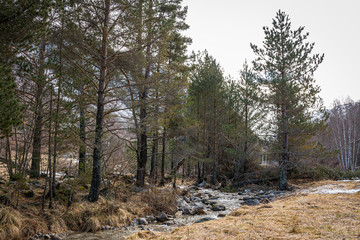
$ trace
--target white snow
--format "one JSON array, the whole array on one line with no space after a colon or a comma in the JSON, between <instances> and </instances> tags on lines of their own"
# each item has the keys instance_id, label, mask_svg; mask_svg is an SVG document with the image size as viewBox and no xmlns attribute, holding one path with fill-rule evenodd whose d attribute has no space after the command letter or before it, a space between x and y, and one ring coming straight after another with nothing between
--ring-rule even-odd
<instances>
[{"instance_id":1,"label":"white snow","mask_svg":"<svg viewBox=\"0 0 360 240\"><path fill-rule=\"evenodd\" d=\"M307 189L302 191L302 193L311 194L351 194L355 193L360 192L360 185L358 189L347 189L339 188L342 186L336 185L323 185L325 186L321 186L314 188ZM356 182L360 182L359 180L355 180ZM349 180L345 180L343 181L347 181Z\"/></svg>"}]
</instances>

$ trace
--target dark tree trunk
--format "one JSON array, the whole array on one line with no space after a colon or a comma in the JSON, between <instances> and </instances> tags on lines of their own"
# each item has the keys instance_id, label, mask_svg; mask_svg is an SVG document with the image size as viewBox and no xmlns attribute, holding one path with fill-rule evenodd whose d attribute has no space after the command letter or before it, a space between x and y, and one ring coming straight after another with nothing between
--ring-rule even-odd
<instances>
[{"instance_id":1,"label":"dark tree trunk","mask_svg":"<svg viewBox=\"0 0 360 240\"><path fill-rule=\"evenodd\" d=\"M201 175L201 171L200 162L199 160L197 166L198 180L199 185L200 184L202 180Z\"/></svg>"},{"instance_id":2,"label":"dark tree trunk","mask_svg":"<svg viewBox=\"0 0 360 240\"><path fill-rule=\"evenodd\" d=\"M214 155L212 170L212 185L215 186L216 182L216 167L218 154L217 149L217 106L216 91L214 91L214 106L213 104L214 110L214 137L213 142L214 140L213 147L213 157Z\"/></svg>"},{"instance_id":3,"label":"dark tree trunk","mask_svg":"<svg viewBox=\"0 0 360 240\"><path fill-rule=\"evenodd\" d=\"M165 158L166 142L166 128L164 125L162 140L162 151L161 168L161 178L160 185L163 185L165 182Z\"/></svg>"},{"instance_id":4,"label":"dark tree trunk","mask_svg":"<svg viewBox=\"0 0 360 240\"><path fill-rule=\"evenodd\" d=\"M51 86L50 93L50 100L49 119L49 123L48 149L48 174L49 194L49 208L52 209L53 205L52 206L53 198L53 190L52 185L53 187L52 180L52 174L56 174L54 173L52 173L52 163L51 159L52 151L51 152L52 145L51 147L52 143L51 139L52 137L51 131L52 133L52 114L53 108L52 110L53 100L53 89ZM45 202L46 188L47 184L45 184L45 188L43 193L42 206L42 210L44 210L45 206Z\"/></svg>"},{"instance_id":5,"label":"dark tree trunk","mask_svg":"<svg viewBox=\"0 0 360 240\"><path fill-rule=\"evenodd\" d=\"M86 133L85 126L86 128L85 122L84 109L84 105L81 101L79 108L80 112L79 127L80 127L79 132L80 142L79 153L79 172L78 170L79 175L83 175L85 173L86 159Z\"/></svg>"},{"instance_id":6,"label":"dark tree trunk","mask_svg":"<svg viewBox=\"0 0 360 240\"><path fill-rule=\"evenodd\" d=\"M148 92L147 81L150 76L151 66L151 48L152 36L151 31L152 27L151 25L151 21L148 21L146 26L149 32L148 32L146 40L146 65L144 81L144 85L142 90L140 93L140 104L141 102L140 109L140 141L138 158L137 175L137 179L136 183L138 187L143 187L145 182L146 169L147 157L147 125L146 121L147 113L147 97ZM139 29L138 41L141 45L141 39L142 29ZM143 1L140 1L140 14L142 20L142 9ZM149 1L149 9L152 9L152 1Z\"/></svg>"},{"instance_id":7,"label":"dark tree trunk","mask_svg":"<svg viewBox=\"0 0 360 240\"><path fill-rule=\"evenodd\" d=\"M43 105L42 101L44 86L45 79L44 78L44 74L45 52L45 46L46 46L44 37L42 37L41 41L39 59L39 65L38 78L36 82L35 108L35 116L34 127L32 159L30 175L31 178L38 178L40 175L41 153L41 145L42 147L41 139L43 123Z\"/></svg>"},{"instance_id":8,"label":"dark tree trunk","mask_svg":"<svg viewBox=\"0 0 360 240\"><path fill-rule=\"evenodd\" d=\"M99 197L100 186L101 176L101 169L102 147L103 118L104 116L104 91L105 83L107 75L107 54L108 56L107 48L108 32L109 22L110 4L110 0L105 0L104 19L104 25L102 33L101 63L100 64L100 75L98 84L98 90L97 111L96 118L95 141L93 155L93 167L91 185L89 195L89 202L96 202Z\"/></svg>"},{"instance_id":9,"label":"dark tree trunk","mask_svg":"<svg viewBox=\"0 0 360 240\"><path fill-rule=\"evenodd\" d=\"M287 166L289 158L288 153L288 125L286 109L286 105L284 104L283 103L281 111L283 123L283 131L282 136L283 134L282 143L282 156L280 164L280 177L279 181L280 185L280 190L286 190L287 188Z\"/></svg>"},{"instance_id":10,"label":"dark tree trunk","mask_svg":"<svg viewBox=\"0 0 360 240\"><path fill-rule=\"evenodd\" d=\"M157 167L157 163L158 147L158 133L156 133L155 135L154 133L154 138L152 148L150 172L150 178L154 180L155 180L156 176Z\"/></svg>"},{"instance_id":11,"label":"dark tree trunk","mask_svg":"<svg viewBox=\"0 0 360 240\"><path fill-rule=\"evenodd\" d=\"M184 183L185 173L185 163L182 167L182 183Z\"/></svg>"}]
</instances>

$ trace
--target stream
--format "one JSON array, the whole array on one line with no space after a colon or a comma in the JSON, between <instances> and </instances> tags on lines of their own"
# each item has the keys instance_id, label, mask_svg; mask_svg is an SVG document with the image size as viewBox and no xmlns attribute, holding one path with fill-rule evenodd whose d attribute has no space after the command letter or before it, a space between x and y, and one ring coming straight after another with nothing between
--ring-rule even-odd
<instances>
[{"instance_id":1,"label":"stream","mask_svg":"<svg viewBox=\"0 0 360 240\"><path fill-rule=\"evenodd\" d=\"M231 211L240 207L243 205L258 205L262 203L266 203L272 201L277 197L285 195L285 192L271 190L267 191L259 190L253 190L245 189L244 192L228 193L217 190L193 186L187 189L189 190L187 196L179 196L177 201L178 205L178 212L173 216L162 216L166 218L162 220L159 216L136 219L129 226L118 228L114 230L108 230L95 233L71 233L62 239L71 240L78 240L82 239L97 240L102 240L109 239L118 240L130 235L138 231L147 230L158 232L169 232L176 228L200 222L216 219L228 215ZM182 185L180 188L184 188Z\"/></svg>"}]
</instances>

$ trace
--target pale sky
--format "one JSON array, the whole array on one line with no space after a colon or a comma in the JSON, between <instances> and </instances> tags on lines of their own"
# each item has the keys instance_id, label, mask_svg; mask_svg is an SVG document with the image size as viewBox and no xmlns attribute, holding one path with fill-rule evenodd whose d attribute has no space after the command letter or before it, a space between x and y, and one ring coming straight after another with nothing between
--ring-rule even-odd
<instances>
[{"instance_id":1,"label":"pale sky","mask_svg":"<svg viewBox=\"0 0 360 240\"><path fill-rule=\"evenodd\" d=\"M184 0L183 5L188 6L187 22L191 27L185 34L193 39L193 44L189 47L189 51L207 50L220 64L224 69L225 75L230 75L234 78L238 78L240 70L246 58L250 63L255 57L250 47L250 42L261 47L264 39L263 26L271 26L272 20L279 9L289 14L293 30L301 26L305 26L304 32L310 32L309 42L315 42L315 47L313 53L324 53L325 57L323 62L319 67L315 75L317 83L322 89L320 96L324 99L325 107L330 107L335 99L341 99L349 96L354 100L360 100L360 77L359 73L360 67L360 0L245 0Z\"/></svg>"}]
</instances>

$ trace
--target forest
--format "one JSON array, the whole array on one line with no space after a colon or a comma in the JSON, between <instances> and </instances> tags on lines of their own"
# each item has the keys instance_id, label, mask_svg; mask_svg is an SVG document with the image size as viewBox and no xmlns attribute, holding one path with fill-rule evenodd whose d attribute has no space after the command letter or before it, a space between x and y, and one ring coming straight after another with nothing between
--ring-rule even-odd
<instances>
[{"instance_id":1,"label":"forest","mask_svg":"<svg viewBox=\"0 0 360 240\"><path fill-rule=\"evenodd\" d=\"M272 21L264 24L262 45L249 44L257 58L240 63L239 76L225 76L222 66L207 50L189 53L187 49L192 40L183 33L190 27L186 22L187 9L180 0L20 0L14 1L2 0L0 10L0 239L24 239L32 237L41 232L61 233L70 231L97 232L103 224L115 227L132 221L133 217L162 212L175 213L171 205L179 194L179 186L193 184L223 191L231 191L254 184L269 186L283 192L295 190L290 181L297 180L349 179L360 176L360 101L349 99L335 99L332 108L328 109L324 106L314 74L326 56L322 53L314 53L314 44L304 27L293 27L289 15L279 9ZM136 205L141 205L148 204L146 209L134 210ZM117 216L112 222L105 216ZM10 229L8 221L12 221L14 226ZM97 208L96 214L88 210ZM22 220L8 220L16 217Z\"/></svg>"}]
</instances>

